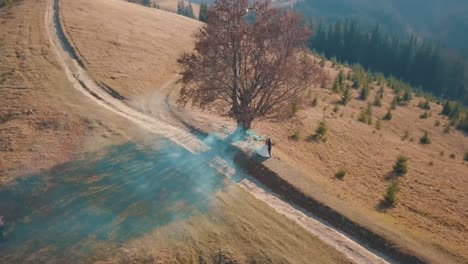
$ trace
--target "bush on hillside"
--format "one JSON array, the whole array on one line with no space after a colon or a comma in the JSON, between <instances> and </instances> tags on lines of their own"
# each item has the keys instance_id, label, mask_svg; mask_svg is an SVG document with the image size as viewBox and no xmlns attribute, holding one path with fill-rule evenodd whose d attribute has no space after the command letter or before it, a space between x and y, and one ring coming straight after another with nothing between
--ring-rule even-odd
<instances>
[{"instance_id":1,"label":"bush on hillside","mask_svg":"<svg viewBox=\"0 0 468 264\"><path fill-rule=\"evenodd\" d=\"M341 104L342 104L346 106L349 102L351 99L351 92L349 88L347 87L343 92L341 96L341 102L340 100Z\"/></svg>"},{"instance_id":2,"label":"bush on hillside","mask_svg":"<svg viewBox=\"0 0 468 264\"><path fill-rule=\"evenodd\" d=\"M359 121L369 125L373 124L372 123L372 106L369 102L366 108L362 109L360 115L358 119Z\"/></svg>"},{"instance_id":3,"label":"bush on hillside","mask_svg":"<svg viewBox=\"0 0 468 264\"><path fill-rule=\"evenodd\" d=\"M295 141L299 141L301 137L300 135L300 131L299 130L295 130L291 136L290 135L290 139L294 140Z\"/></svg>"},{"instance_id":4,"label":"bush on hillside","mask_svg":"<svg viewBox=\"0 0 468 264\"><path fill-rule=\"evenodd\" d=\"M431 143L431 139L429 137L428 133L426 132L425 131L423 137L420 138L420 143L423 144L429 144Z\"/></svg>"},{"instance_id":5,"label":"bush on hillside","mask_svg":"<svg viewBox=\"0 0 468 264\"><path fill-rule=\"evenodd\" d=\"M364 101L367 100L368 97L370 93L370 88L367 86L366 86L361 89L359 98Z\"/></svg>"},{"instance_id":6,"label":"bush on hillside","mask_svg":"<svg viewBox=\"0 0 468 264\"><path fill-rule=\"evenodd\" d=\"M335 176L339 179L341 180L346 176L347 172L344 168L340 168L336 174Z\"/></svg>"},{"instance_id":7,"label":"bush on hillside","mask_svg":"<svg viewBox=\"0 0 468 264\"><path fill-rule=\"evenodd\" d=\"M383 120L389 121L392 120L392 114L390 110L384 115Z\"/></svg>"},{"instance_id":8,"label":"bush on hillside","mask_svg":"<svg viewBox=\"0 0 468 264\"><path fill-rule=\"evenodd\" d=\"M384 88L382 85L377 92L377 96L381 99L385 98L384 97Z\"/></svg>"},{"instance_id":9,"label":"bush on hillside","mask_svg":"<svg viewBox=\"0 0 468 264\"><path fill-rule=\"evenodd\" d=\"M333 109L333 112L336 113L339 111L339 106L337 105L335 105Z\"/></svg>"},{"instance_id":10,"label":"bush on hillside","mask_svg":"<svg viewBox=\"0 0 468 264\"><path fill-rule=\"evenodd\" d=\"M313 107L317 106L318 102L318 98L316 97L312 100L311 105Z\"/></svg>"},{"instance_id":11,"label":"bush on hillside","mask_svg":"<svg viewBox=\"0 0 468 264\"><path fill-rule=\"evenodd\" d=\"M376 95L374 100L373 105L377 107L381 107L382 106L382 102L381 98L377 95Z\"/></svg>"},{"instance_id":12,"label":"bush on hillside","mask_svg":"<svg viewBox=\"0 0 468 264\"><path fill-rule=\"evenodd\" d=\"M393 165L393 170L397 175L401 176L406 175L406 174L408 170L408 158L400 155L401 156L398 156L394 166Z\"/></svg>"},{"instance_id":13,"label":"bush on hillside","mask_svg":"<svg viewBox=\"0 0 468 264\"><path fill-rule=\"evenodd\" d=\"M379 130L381 129L381 123L380 119L377 119L375 126L376 129Z\"/></svg>"},{"instance_id":14,"label":"bush on hillside","mask_svg":"<svg viewBox=\"0 0 468 264\"><path fill-rule=\"evenodd\" d=\"M468 133L468 111L465 111L464 116L465 117L460 120L458 125L457 126L458 129L466 133Z\"/></svg>"},{"instance_id":15,"label":"bush on hillside","mask_svg":"<svg viewBox=\"0 0 468 264\"><path fill-rule=\"evenodd\" d=\"M429 99L424 100L426 101L420 101L418 105L418 107L424 110L430 110L431 108L430 109L430 104Z\"/></svg>"},{"instance_id":16,"label":"bush on hillside","mask_svg":"<svg viewBox=\"0 0 468 264\"><path fill-rule=\"evenodd\" d=\"M314 137L317 139L323 139L325 138L328 131L328 126L325 120L326 119L322 119L322 120L319 124L319 125L315 131L315 133Z\"/></svg>"},{"instance_id":17,"label":"bush on hillside","mask_svg":"<svg viewBox=\"0 0 468 264\"><path fill-rule=\"evenodd\" d=\"M421 119L426 119L430 116L428 112L426 111L418 117Z\"/></svg>"},{"instance_id":18,"label":"bush on hillside","mask_svg":"<svg viewBox=\"0 0 468 264\"><path fill-rule=\"evenodd\" d=\"M389 206L393 207L395 206L397 202L397 198L396 196L399 191L399 187L397 182L392 182L390 186L388 187L386 192L384 196L384 200L387 204Z\"/></svg>"},{"instance_id":19,"label":"bush on hillside","mask_svg":"<svg viewBox=\"0 0 468 264\"><path fill-rule=\"evenodd\" d=\"M462 108L460 104L456 102L451 101L447 101L444 105L441 114L446 116L450 118L451 119L456 119L460 116L462 112Z\"/></svg>"}]
</instances>

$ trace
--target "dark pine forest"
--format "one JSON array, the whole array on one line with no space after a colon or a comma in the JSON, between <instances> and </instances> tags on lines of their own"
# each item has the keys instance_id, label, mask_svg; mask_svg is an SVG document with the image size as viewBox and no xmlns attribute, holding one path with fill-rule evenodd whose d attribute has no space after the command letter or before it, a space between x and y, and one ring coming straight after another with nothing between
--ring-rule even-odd
<instances>
[{"instance_id":1,"label":"dark pine forest","mask_svg":"<svg viewBox=\"0 0 468 264\"><path fill-rule=\"evenodd\" d=\"M417 88L441 98L457 100L468 106L468 45L468 35L464 29L468 30L468 18L463 10L468 11L468 2L457 0L429 0L425 1L379 0L332 0L328 1L312 0L304 0L297 3L295 9L303 14L307 22L313 25L314 33L310 43L310 48L325 55L329 59L335 57L338 61L352 64L356 63L373 72L381 72L388 76L392 76L402 80Z\"/></svg>"}]
</instances>

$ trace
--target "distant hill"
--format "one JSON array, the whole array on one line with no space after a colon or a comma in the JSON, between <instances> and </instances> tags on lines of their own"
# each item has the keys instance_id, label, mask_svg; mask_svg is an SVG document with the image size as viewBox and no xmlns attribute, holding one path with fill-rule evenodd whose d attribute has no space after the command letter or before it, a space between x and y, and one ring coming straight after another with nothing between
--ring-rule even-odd
<instances>
[{"instance_id":1,"label":"distant hill","mask_svg":"<svg viewBox=\"0 0 468 264\"><path fill-rule=\"evenodd\" d=\"M296 9L303 13L305 17L317 20L321 19L333 22L339 19L354 19L365 25L372 27L379 22L386 31L391 33L406 34L415 34L421 37L433 40L449 48L454 49L468 56L468 12L468 1L464 0L350 0L303 0L296 3Z\"/></svg>"}]
</instances>

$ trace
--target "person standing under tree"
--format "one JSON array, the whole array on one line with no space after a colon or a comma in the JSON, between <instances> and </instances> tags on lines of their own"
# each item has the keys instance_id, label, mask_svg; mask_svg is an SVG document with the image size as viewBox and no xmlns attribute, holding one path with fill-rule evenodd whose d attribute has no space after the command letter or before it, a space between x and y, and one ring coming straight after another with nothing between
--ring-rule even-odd
<instances>
[{"instance_id":1,"label":"person standing under tree","mask_svg":"<svg viewBox=\"0 0 468 264\"><path fill-rule=\"evenodd\" d=\"M272 147L271 139L269 137L266 141L266 143L268 147L268 152L270 157L271 157L271 153Z\"/></svg>"}]
</instances>

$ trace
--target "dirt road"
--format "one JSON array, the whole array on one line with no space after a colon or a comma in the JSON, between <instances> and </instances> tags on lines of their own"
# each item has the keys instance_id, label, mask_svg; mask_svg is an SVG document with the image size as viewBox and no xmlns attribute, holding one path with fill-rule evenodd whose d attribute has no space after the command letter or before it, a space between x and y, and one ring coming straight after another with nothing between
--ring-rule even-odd
<instances>
[{"instance_id":1,"label":"dirt road","mask_svg":"<svg viewBox=\"0 0 468 264\"><path fill-rule=\"evenodd\" d=\"M51 0L46 17L46 22L51 43L55 48L57 56L74 88L78 90L84 95L97 104L131 121L137 125L148 130L153 133L163 136L193 153L207 152L210 148L204 143L193 135L181 128L174 125L174 121L167 110L167 105L159 109L155 116L150 116L130 106L109 93L106 89L95 82L81 65L77 55L68 42L61 28L59 13L59 0ZM283 215L297 223L307 231L344 254L350 259L358 263L388 263L384 259L373 253L344 235L303 213L257 185L247 177L239 182L239 186ZM174 80L170 80L166 86L172 85ZM236 171L229 167L226 171ZM155 98L166 98L166 96L153 97Z\"/></svg>"}]
</instances>

